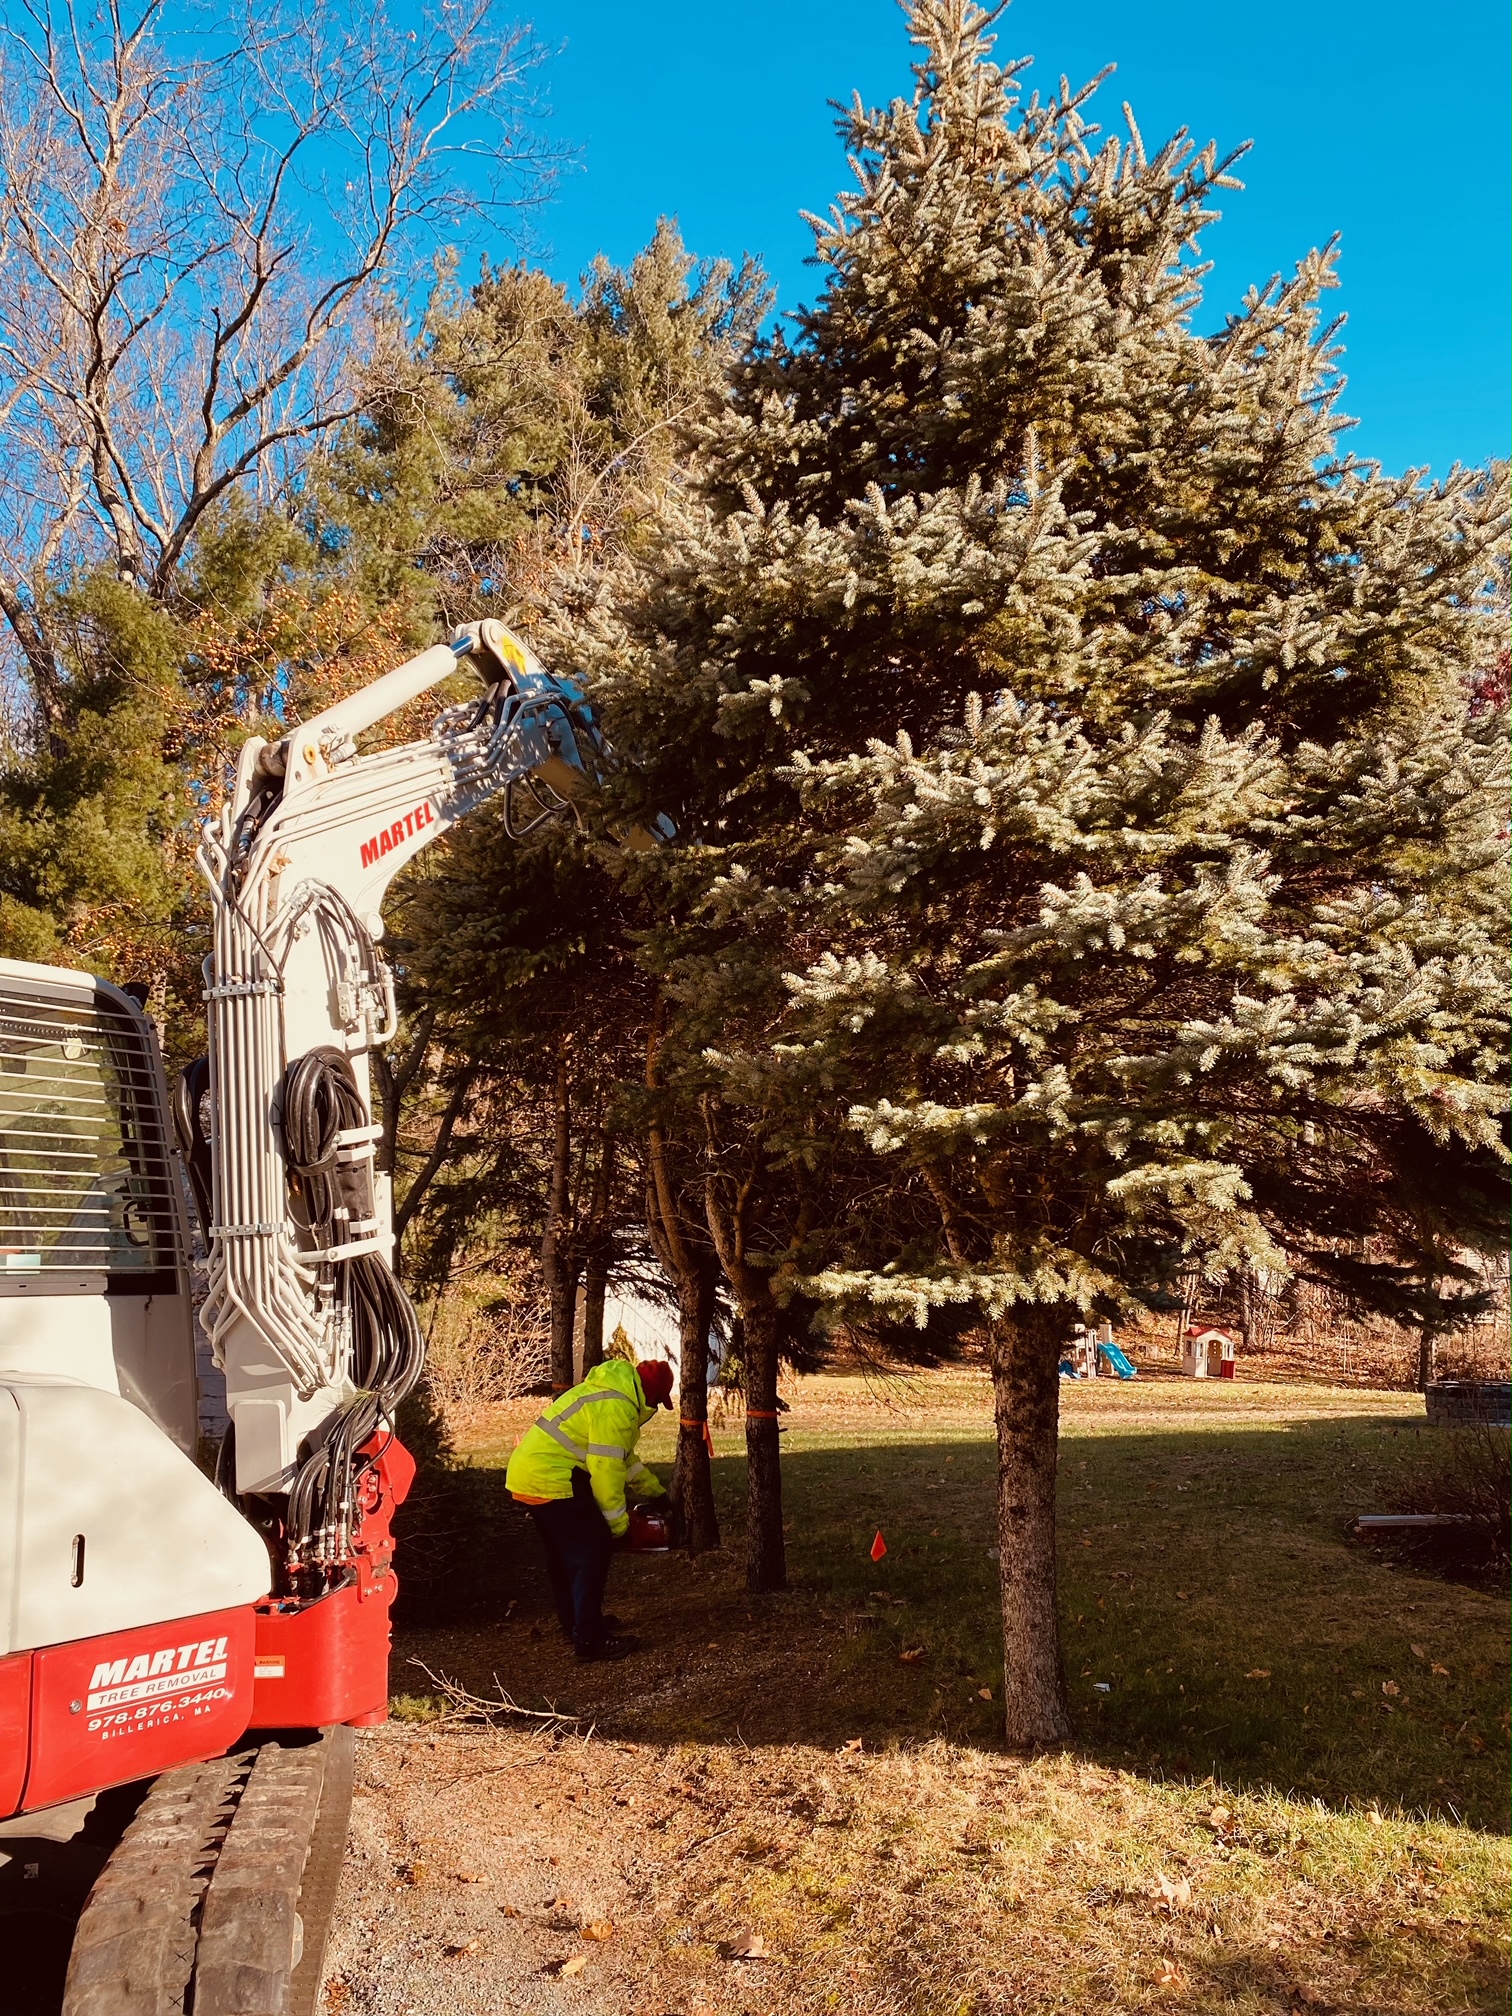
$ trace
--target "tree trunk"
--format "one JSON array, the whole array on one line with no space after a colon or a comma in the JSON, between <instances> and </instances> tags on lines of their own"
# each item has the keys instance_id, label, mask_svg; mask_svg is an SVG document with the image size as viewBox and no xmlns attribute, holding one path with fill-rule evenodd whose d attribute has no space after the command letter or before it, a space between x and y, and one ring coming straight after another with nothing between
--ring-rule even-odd
<instances>
[{"instance_id":1,"label":"tree trunk","mask_svg":"<svg viewBox=\"0 0 1512 2016\"><path fill-rule=\"evenodd\" d=\"M548 1298L551 1333L551 1381L554 1396L573 1386L574 1333L578 1284L582 1270L570 1227L571 1161L571 1117L569 1079L569 1037L561 1041L553 1099L553 1146L551 1176L540 1253L543 1280Z\"/></svg>"},{"instance_id":2,"label":"tree trunk","mask_svg":"<svg viewBox=\"0 0 1512 2016\"><path fill-rule=\"evenodd\" d=\"M785 1588L786 1576L777 1405L779 1346L778 1310L771 1298L766 1274L752 1265L747 1244L756 1178L755 1170L733 1185L719 1170L712 1104L705 1102L704 1115L710 1150L704 1188L707 1229L726 1279L737 1301L742 1329L742 1369L747 1407L747 1589L756 1594Z\"/></svg>"},{"instance_id":3,"label":"tree trunk","mask_svg":"<svg viewBox=\"0 0 1512 2016\"><path fill-rule=\"evenodd\" d=\"M40 723L45 730L49 753L60 761L68 753L63 684L54 643L33 605L29 605L18 582L0 573L0 609L8 621L25 658Z\"/></svg>"},{"instance_id":4,"label":"tree trunk","mask_svg":"<svg viewBox=\"0 0 1512 2016\"><path fill-rule=\"evenodd\" d=\"M707 1410L708 1335L715 1304L718 1271L707 1224L698 1229L684 1211L683 1190L674 1173L664 1127L654 1118L648 1131L648 1187L645 1221L654 1250L677 1286L679 1313L679 1434L671 1488L675 1537L695 1554L720 1546L721 1539L712 1488ZM647 1087L656 1090L656 1028L648 1046Z\"/></svg>"},{"instance_id":5,"label":"tree trunk","mask_svg":"<svg viewBox=\"0 0 1512 2016\"><path fill-rule=\"evenodd\" d=\"M584 1318L582 1375L604 1361L604 1312L612 1250L611 1212L617 1143L612 1133L601 1132L598 1141L599 1155L593 1183L587 1257L584 1275Z\"/></svg>"},{"instance_id":6,"label":"tree trunk","mask_svg":"<svg viewBox=\"0 0 1512 2016\"><path fill-rule=\"evenodd\" d=\"M1066 1742L1071 1732L1058 1635L1056 1560L1056 1476L1058 1449L1059 1358L1076 1312L1070 1305L1019 1305L993 1327L991 1340L998 1453L998 1526L1004 1647L1004 1719L1006 1740L1015 1750L1036 1751Z\"/></svg>"},{"instance_id":7,"label":"tree trunk","mask_svg":"<svg viewBox=\"0 0 1512 2016\"><path fill-rule=\"evenodd\" d=\"M597 1252L584 1270L584 1316L582 1370L584 1376L604 1360L604 1317L608 1280L607 1259Z\"/></svg>"},{"instance_id":8,"label":"tree trunk","mask_svg":"<svg viewBox=\"0 0 1512 2016\"><path fill-rule=\"evenodd\" d=\"M1436 1377L1436 1355L1437 1333L1426 1325L1420 1332L1417 1385L1419 1390L1426 1392Z\"/></svg>"},{"instance_id":9,"label":"tree trunk","mask_svg":"<svg viewBox=\"0 0 1512 2016\"><path fill-rule=\"evenodd\" d=\"M477 1067L470 1063L459 1066L458 1075L440 1122L431 1152L414 1176L393 1215L394 1247L397 1256L405 1235L431 1184L444 1165L450 1152L453 1136L471 1090Z\"/></svg>"},{"instance_id":10,"label":"tree trunk","mask_svg":"<svg viewBox=\"0 0 1512 2016\"><path fill-rule=\"evenodd\" d=\"M778 1331L776 1308L764 1293L743 1304L745 1355L744 1370L747 1407L746 1433L748 1468L747 1528L747 1589L755 1594L786 1588L786 1574L777 1407Z\"/></svg>"},{"instance_id":11,"label":"tree trunk","mask_svg":"<svg viewBox=\"0 0 1512 2016\"><path fill-rule=\"evenodd\" d=\"M706 1264L679 1278L679 1436L672 1485L673 1505L686 1546L695 1554L720 1547L721 1539L713 1493L708 1432L708 1337L715 1306L715 1274L712 1264Z\"/></svg>"}]
</instances>

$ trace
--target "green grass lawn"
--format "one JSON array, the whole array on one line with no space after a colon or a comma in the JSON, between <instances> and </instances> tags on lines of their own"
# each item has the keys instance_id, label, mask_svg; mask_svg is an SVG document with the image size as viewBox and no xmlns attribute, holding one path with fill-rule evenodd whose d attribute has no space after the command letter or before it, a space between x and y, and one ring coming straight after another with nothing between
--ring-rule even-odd
<instances>
[{"instance_id":1,"label":"green grass lawn","mask_svg":"<svg viewBox=\"0 0 1512 2016\"><path fill-rule=\"evenodd\" d=\"M1239 1386L1227 1410L1170 1382L1140 1395L1107 1387L1067 1395L1060 1477L1061 1602L1066 1670L1079 1742L1104 1760L1162 1775L1206 1777L1353 1805L1457 1817L1478 1828L1507 1826L1507 1604L1503 1598L1390 1566L1347 1536L1356 1514L1393 1505L1392 1484L1429 1432L1407 1396L1356 1396L1322 1418L1267 1418ZM783 1445L793 1578L882 1619L847 1654L873 1718L983 1741L992 1736L999 1663L991 1422L963 1423L923 1440L908 1428L806 1427L801 1410ZM722 1465L732 1525L741 1482L738 1459ZM866 1551L879 1528L890 1551L875 1567ZM925 1658L905 1667L900 1653L921 1647Z\"/></svg>"},{"instance_id":2,"label":"green grass lawn","mask_svg":"<svg viewBox=\"0 0 1512 2016\"><path fill-rule=\"evenodd\" d=\"M498 1410L461 1441L482 1544L458 1583L467 1613L402 1630L398 1651L484 1688L497 1672L520 1700L565 1702L620 1746L645 1800L666 1803L665 1782L702 1787L696 1862L667 1881L645 1967L671 1969L714 2009L719 1925L763 1931L792 1963L767 1989L763 2012L1146 2010L1177 1996L1192 2010L1482 2011L1506 2007L1508 1605L1504 1595L1396 1566L1349 1538L1357 1514L1391 1507L1435 1445L1414 1396L1314 1388L1104 1382L1065 1390L1059 1491L1063 1640L1075 1735L1065 1754L1019 1764L1002 1753L991 1396L981 1374L946 1373L879 1390L839 1376L793 1381L783 1447L791 1590L754 1600L742 1588L743 1431L738 1416L715 1428L715 1479L727 1546L715 1557L623 1557L611 1596L646 1636L646 1651L619 1667L573 1668L551 1625L531 1538L501 1498L499 1468L534 1407ZM643 1439L648 1461L671 1456L671 1424L661 1421Z\"/></svg>"}]
</instances>

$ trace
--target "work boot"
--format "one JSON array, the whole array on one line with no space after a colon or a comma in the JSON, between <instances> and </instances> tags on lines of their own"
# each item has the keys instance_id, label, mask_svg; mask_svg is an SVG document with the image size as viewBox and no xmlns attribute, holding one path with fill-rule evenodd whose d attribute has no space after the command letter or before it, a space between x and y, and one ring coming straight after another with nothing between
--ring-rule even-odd
<instances>
[{"instance_id":1,"label":"work boot","mask_svg":"<svg viewBox=\"0 0 1512 2016\"><path fill-rule=\"evenodd\" d=\"M621 1619L611 1613L604 1613L601 1621L606 1635L612 1635L619 1632L622 1627ZM573 1642L574 1636L572 1629L567 1626L561 1626L562 1636L569 1643Z\"/></svg>"},{"instance_id":2,"label":"work boot","mask_svg":"<svg viewBox=\"0 0 1512 2016\"><path fill-rule=\"evenodd\" d=\"M604 1636L594 1647L576 1649L576 1658L582 1662L623 1659L639 1649L641 1640L633 1634L611 1635Z\"/></svg>"}]
</instances>

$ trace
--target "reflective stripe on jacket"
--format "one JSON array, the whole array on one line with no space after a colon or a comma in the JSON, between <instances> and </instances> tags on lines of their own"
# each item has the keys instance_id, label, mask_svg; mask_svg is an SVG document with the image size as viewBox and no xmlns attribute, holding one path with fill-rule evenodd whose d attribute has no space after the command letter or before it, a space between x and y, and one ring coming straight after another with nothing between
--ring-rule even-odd
<instances>
[{"instance_id":1,"label":"reflective stripe on jacket","mask_svg":"<svg viewBox=\"0 0 1512 2016\"><path fill-rule=\"evenodd\" d=\"M511 1456L506 1475L506 1487L523 1500L549 1501L571 1497L573 1471L586 1468L596 1501L613 1534L622 1535L628 1528L627 1483L644 1496L663 1496L663 1486L634 1454L640 1427L653 1416L633 1365L615 1358L593 1368L583 1381L556 1400L529 1428Z\"/></svg>"}]
</instances>

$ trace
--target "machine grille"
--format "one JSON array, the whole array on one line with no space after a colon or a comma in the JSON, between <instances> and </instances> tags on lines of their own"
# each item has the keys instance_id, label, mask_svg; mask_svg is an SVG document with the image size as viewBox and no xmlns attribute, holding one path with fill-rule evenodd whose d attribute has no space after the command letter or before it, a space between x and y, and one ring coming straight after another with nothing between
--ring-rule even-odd
<instances>
[{"instance_id":1,"label":"machine grille","mask_svg":"<svg viewBox=\"0 0 1512 2016\"><path fill-rule=\"evenodd\" d=\"M80 1270L133 1277L174 1265L172 1178L147 1033L130 1013L105 996L32 994L10 979L0 983L0 1278Z\"/></svg>"}]
</instances>

